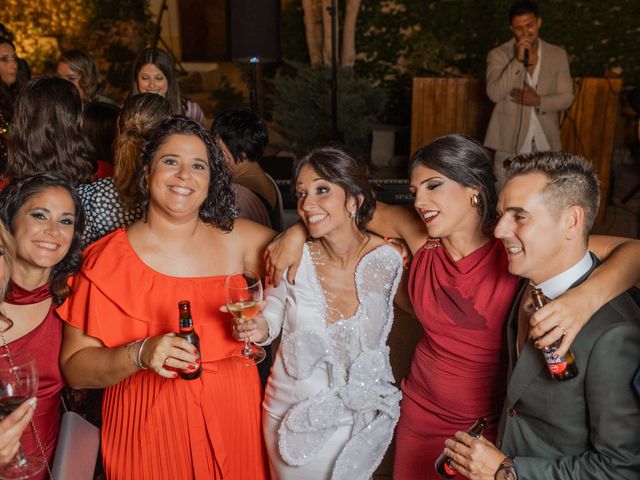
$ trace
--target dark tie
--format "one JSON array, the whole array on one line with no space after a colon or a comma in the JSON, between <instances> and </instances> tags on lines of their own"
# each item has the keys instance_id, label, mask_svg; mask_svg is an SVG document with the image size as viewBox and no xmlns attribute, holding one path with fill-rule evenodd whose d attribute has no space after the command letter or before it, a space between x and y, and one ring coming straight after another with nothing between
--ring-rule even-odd
<instances>
[{"instance_id":1,"label":"dark tie","mask_svg":"<svg viewBox=\"0 0 640 480\"><path fill-rule=\"evenodd\" d=\"M523 294L520 304L518 312L517 346L518 355L524 346L527 340L530 327L530 320L534 310L533 302L529 288L527 288Z\"/></svg>"}]
</instances>

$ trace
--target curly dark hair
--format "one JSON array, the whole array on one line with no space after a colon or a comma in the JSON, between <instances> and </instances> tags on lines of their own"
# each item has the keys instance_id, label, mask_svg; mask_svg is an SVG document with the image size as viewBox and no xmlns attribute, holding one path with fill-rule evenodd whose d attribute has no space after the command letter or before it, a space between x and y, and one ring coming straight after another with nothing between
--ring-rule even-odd
<instances>
[{"instance_id":1,"label":"curly dark hair","mask_svg":"<svg viewBox=\"0 0 640 480\"><path fill-rule=\"evenodd\" d=\"M84 230L85 222L85 216L81 201L72 186L64 176L57 172L43 172L12 180L0 194L0 216L13 234L15 229L14 220L19 210L30 198L50 188L61 188L67 191L71 197L75 206L74 225L74 233L69 250L63 259L52 268L49 280L54 302L59 306L72 292L67 283L68 278L79 271L82 264L81 234Z\"/></svg>"},{"instance_id":2,"label":"curly dark hair","mask_svg":"<svg viewBox=\"0 0 640 480\"><path fill-rule=\"evenodd\" d=\"M497 219L497 195L495 187L495 179L493 171L493 162L489 153L479 142L468 136L457 134L452 134L438 138L430 144L417 150L411 158L409 166L409 174L418 164L434 170L463 186L477 189L479 202L477 207L481 220L483 233L492 236Z\"/></svg>"},{"instance_id":3,"label":"curly dark hair","mask_svg":"<svg viewBox=\"0 0 640 480\"><path fill-rule=\"evenodd\" d=\"M58 77L42 76L29 81L20 92L15 102L12 134L9 140L9 151L6 175L11 179L46 171L56 171L62 173L74 187L84 183L89 183L97 168L92 147L88 140L81 132L81 122L82 104L78 91L72 83Z\"/></svg>"},{"instance_id":4,"label":"curly dark hair","mask_svg":"<svg viewBox=\"0 0 640 480\"><path fill-rule=\"evenodd\" d=\"M365 162L353 151L344 145L335 143L315 148L297 163L294 174L292 185L294 189L298 177L303 167L308 166L314 170L320 177L327 181L337 185L344 190L347 198L352 197L357 199L362 198L356 212L356 225L359 230L365 231L367 225L373 216L376 204L376 199L368 179L368 170Z\"/></svg>"},{"instance_id":5,"label":"curly dark hair","mask_svg":"<svg viewBox=\"0 0 640 480\"><path fill-rule=\"evenodd\" d=\"M151 132L148 142L142 152L142 162L145 169L149 172L157 150L173 135L192 135L197 137L205 144L209 166L210 174L207 196L199 209L199 216L202 221L213 225L223 231L228 232L233 229L234 220L237 216L235 192L233 188L232 177L221 150L208 132L198 123L184 116L174 116L167 119ZM146 187L146 175L140 178L140 187L146 207L150 197Z\"/></svg>"}]
</instances>

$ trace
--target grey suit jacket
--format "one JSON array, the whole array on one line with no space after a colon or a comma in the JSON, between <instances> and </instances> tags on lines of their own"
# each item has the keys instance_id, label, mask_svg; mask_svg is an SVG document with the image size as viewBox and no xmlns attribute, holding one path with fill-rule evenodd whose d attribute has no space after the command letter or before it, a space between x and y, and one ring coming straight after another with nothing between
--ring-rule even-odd
<instances>
[{"instance_id":1,"label":"grey suit jacket","mask_svg":"<svg viewBox=\"0 0 640 480\"><path fill-rule=\"evenodd\" d=\"M579 373L575 378L561 382L551 380L541 353L528 340L517 359L516 353L518 309L525 285L516 298L508 319L507 329L510 363L510 376L500 429L498 447L514 459L519 480L560 479L567 480L640 479L640 399L635 395L632 383L635 372L640 361L640 309L626 292L601 308L580 331L571 348L574 354ZM573 286L583 282L595 267L595 266Z\"/></svg>"},{"instance_id":2,"label":"grey suit jacket","mask_svg":"<svg viewBox=\"0 0 640 480\"><path fill-rule=\"evenodd\" d=\"M515 38L490 51L487 57L486 86L487 95L495 104L485 138L484 145L492 149L510 153L519 152L529 127L531 107L521 105L511 101L510 93L513 88L523 88L526 71L523 64L514 57ZM541 98L541 104L537 109L538 118L552 151L561 151L561 145L558 112L569 108L573 100L573 87L566 51L560 47L547 43L540 39L541 59L540 73L537 91ZM517 147L515 141L521 117L522 117Z\"/></svg>"}]
</instances>

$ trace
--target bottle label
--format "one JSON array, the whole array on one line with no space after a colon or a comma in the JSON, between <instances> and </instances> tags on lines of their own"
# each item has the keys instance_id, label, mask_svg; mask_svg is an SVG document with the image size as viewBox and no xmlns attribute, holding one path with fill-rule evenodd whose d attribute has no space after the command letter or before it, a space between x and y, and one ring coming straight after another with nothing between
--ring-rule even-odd
<instances>
[{"instance_id":1,"label":"bottle label","mask_svg":"<svg viewBox=\"0 0 640 480\"><path fill-rule=\"evenodd\" d=\"M450 460L446 460L444 463L444 468L445 472L449 475L455 476L458 472L452 467L450 466L449 461Z\"/></svg>"},{"instance_id":2,"label":"bottle label","mask_svg":"<svg viewBox=\"0 0 640 480\"><path fill-rule=\"evenodd\" d=\"M554 347L548 347L543 350L545 360L547 364L549 370L553 375L562 374L567 368L568 364L567 357L565 356L554 358L553 355L557 349Z\"/></svg>"}]
</instances>

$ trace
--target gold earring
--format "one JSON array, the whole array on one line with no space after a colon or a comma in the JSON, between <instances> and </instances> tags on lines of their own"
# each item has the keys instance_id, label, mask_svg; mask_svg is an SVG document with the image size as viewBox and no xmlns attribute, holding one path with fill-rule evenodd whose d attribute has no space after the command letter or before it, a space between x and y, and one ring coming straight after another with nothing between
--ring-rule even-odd
<instances>
[{"instance_id":1,"label":"gold earring","mask_svg":"<svg viewBox=\"0 0 640 480\"><path fill-rule=\"evenodd\" d=\"M480 202L479 198L477 194L475 194L471 197L471 201L470 202L472 207L476 208L479 206Z\"/></svg>"}]
</instances>

